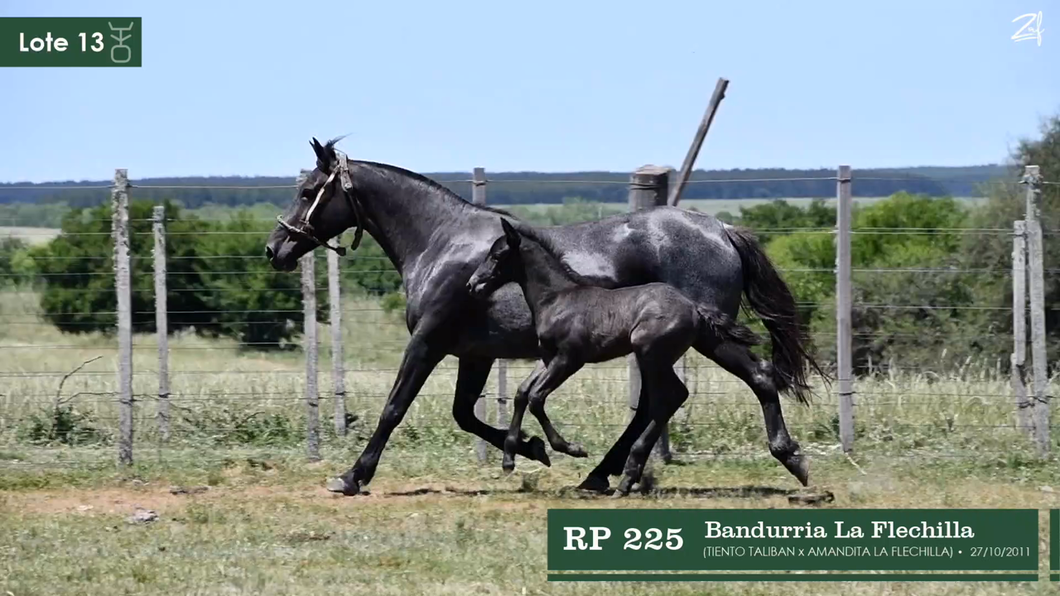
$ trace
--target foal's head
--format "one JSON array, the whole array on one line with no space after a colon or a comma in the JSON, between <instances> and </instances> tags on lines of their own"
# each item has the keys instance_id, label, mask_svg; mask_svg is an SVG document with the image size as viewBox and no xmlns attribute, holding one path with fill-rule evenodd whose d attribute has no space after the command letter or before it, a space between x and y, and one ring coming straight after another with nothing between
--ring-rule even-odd
<instances>
[{"instance_id":1,"label":"foal's head","mask_svg":"<svg viewBox=\"0 0 1060 596\"><path fill-rule=\"evenodd\" d=\"M483 262L479 265L467 283L467 288L471 296L477 299L487 296L506 283L513 281L518 281L522 265L518 254L521 241L521 236L506 219L501 218L504 235L497 239L492 246Z\"/></svg>"}]
</instances>

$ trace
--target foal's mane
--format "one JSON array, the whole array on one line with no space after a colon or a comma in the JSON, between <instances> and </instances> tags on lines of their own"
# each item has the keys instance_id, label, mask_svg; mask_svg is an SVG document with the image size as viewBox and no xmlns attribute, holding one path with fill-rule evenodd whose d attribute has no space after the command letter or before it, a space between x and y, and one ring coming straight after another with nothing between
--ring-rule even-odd
<instances>
[{"instance_id":1,"label":"foal's mane","mask_svg":"<svg viewBox=\"0 0 1060 596\"><path fill-rule=\"evenodd\" d=\"M519 220L509 221L524 240L530 240L541 247L566 277L577 285L601 287L614 287L610 284L603 284L598 280L587 277L574 270L563 260L560 248L549 238L540 234L537 229Z\"/></svg>"}]
</instances>

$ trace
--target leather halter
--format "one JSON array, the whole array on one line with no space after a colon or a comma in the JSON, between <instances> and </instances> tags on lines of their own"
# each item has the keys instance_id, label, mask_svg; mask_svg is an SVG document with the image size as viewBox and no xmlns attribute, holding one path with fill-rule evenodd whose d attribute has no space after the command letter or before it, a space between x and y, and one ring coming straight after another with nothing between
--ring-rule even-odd
<instances>
[{"instance_id":1,"label":"leather halter","mask_svg":"<svg viewBox=\"0 0 1060 596\"><path fill-rule=\"evenodd\" d=\"M333 246L326 241L318 238L310 221L314 212L321 203L325 192L328 187L338 175L342 193L355 218L355 234L349 250L355 250L360 244L363 233L363 212L360 205L352 191L353 187L350 176L347 156L342 152L336 150L337 163L328 177L317 193L315 199L296 225L289 224L281 215L277 217L277 221L289 234L303 238L313 242L319 246L335 252L340 256L344 256L347 252L346 248L337 245Z\"/></svg>"}]
</instances>

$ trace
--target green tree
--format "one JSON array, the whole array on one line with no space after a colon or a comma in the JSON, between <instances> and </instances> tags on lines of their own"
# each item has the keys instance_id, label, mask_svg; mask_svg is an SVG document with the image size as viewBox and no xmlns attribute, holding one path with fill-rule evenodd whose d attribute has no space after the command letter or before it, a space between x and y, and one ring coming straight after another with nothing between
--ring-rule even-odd
<instances>
[{"instance_id":1,"label":"green tree","mask_svg":"<svg viewBox=\"0 0 1060 596\"><path fill-rule=\"evenodd\" d=\"M982 313L981 329L992 331L983 341L989 341L991 354L1007 363L1007 355L1011 350L1012 317L1009 309L1012 303L1011 262L1013 221L1025 219L1025 187L1017 183L1027 165L1038 165L1043 180L1054 183L1042 186L1040 219L1044 235L1044 250L1046 327L1049 354L1056 354L1060 347L1060 267L1060 240L1056 234L1060 229L1060 183L1060 143L1060 112L1042 121L1039 138L1022 139L1013 151L1008 178L983 188L988 200L970 219L970 225L983 232L967 235L963 244L966 266L983 271L976 289L978 303L996 309Z\"/></svg>"},{"instance_id":2,"label":"green tree","mask_svg":"<svg viewBox=\"0 0 1060 596\"><path fill-rule=\"evenodd\" d=\"M229 222L206 222L193 217L185 217L177 206L166 203L167 306L170 331L192 328L202 335L234 337L249 347L264 349L279 347L299 333L303 318L299 275L274 271L262 255L262 246L268 229L245 213L236 213ZM113 332L116 320L110 205L75 210L64 216L61 234L49 244L30 250L41 288L40 303L44 318L67 333ZM151 201L133 201L130 205L131 307L134 332L155 332L152 214ZM319 311L322 316L327 306L327 292L317 292ZM325 279L322 267L318 269L318 279Z\"/></svg>"},{"instance_id":3,"label":"green tree","mask_svg":"<svg viewBox=\"0 0 1060 596\"><path fill-rule=\"evenodd\" d=\"M299 334L304 320L300 273L275 271L263 256L262 249L266 235L271 229L245 211L239 211L227 222L196 223L197 230L184 236L191 245L193 267L202 286L197 292L204 306L198 315L197 331L203 335L235 337L247 347L262 350L290 347L289 341ZM324 320L327 310L326 267L318 250L314 255L318 320Z\"/></svg>"},{"instance_id":4,"label":"green tree","mask_svg":"<svg viewBox=\"0 0 1060 596\"><path fill-rule=\"evenodd\" d=\"M855 205L853 217L852 258L854 295L852 316L855 367L864 373L870 362L876 363L900 355L907 364L935 357L947 341L946 336L960 326L967 311L960 308L975 301L968 277L948 271L958 266L962 234L948 230L964 225L968 214L958 201L900 193L870 206ZM821 351L834 357L835 337L835 234L826 231L830 208L817 203L804 210L777 202L749 209L751 220L773 228L810 228L773 237L766 249L782 271L800 305L800 313L813 329Z\"/></svg>"}]
</instances>

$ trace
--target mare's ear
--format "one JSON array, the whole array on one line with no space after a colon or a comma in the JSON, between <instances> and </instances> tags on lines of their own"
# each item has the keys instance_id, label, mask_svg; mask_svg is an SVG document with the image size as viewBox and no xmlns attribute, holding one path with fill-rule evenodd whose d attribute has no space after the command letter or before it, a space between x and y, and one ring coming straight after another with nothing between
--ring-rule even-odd
<instances>
[{"instance_id":1,"label":"mare's ear","mask_svg":"<svg viewBox=\"0 0 1060 596\"><path fill-rule=\"evenodd\" d=\"M330 168L331 158L329 157L327 149L313 136L311 143L310 142L316 156L318 169L325 172Z\"/></svg>"},{"instance_id":2,"label":"mare's ear","mask_svg":"<svg viewBox=\"0 0 1060 596\"><path fill-rule=\"evenodd\" d=\"M501 218L502 225L508 244L511 248L518 248L521 240L519 233L514 228L505 218Z\"/></svg>"}]
</instances>

